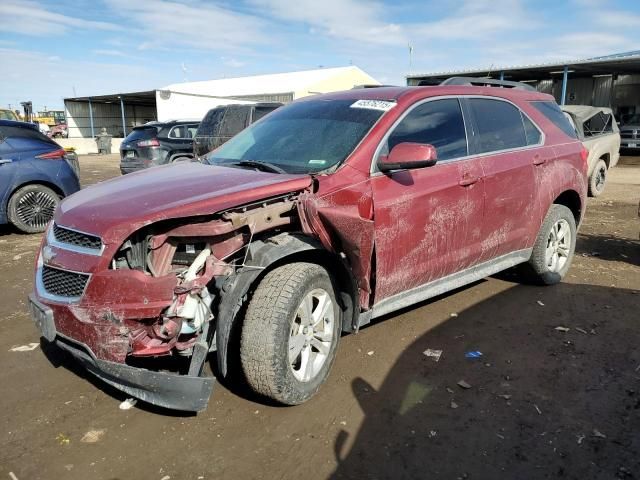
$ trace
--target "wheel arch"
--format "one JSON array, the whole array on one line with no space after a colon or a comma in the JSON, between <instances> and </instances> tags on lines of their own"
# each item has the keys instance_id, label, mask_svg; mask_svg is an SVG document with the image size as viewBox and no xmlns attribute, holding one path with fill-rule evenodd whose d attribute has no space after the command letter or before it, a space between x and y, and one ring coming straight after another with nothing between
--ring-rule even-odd
<instances>
[{"instance_id":1,"label":"wheel arch","mask_svg":"<svg viewBox=\"0 0 640 480\"><path fill-rule=\"evenodd\" d=\"M581 198L579 194L574 190L566 190L557 196L553 202L553 204L558 204L563 205L570 209L573 214L576 224L579 225L582 217L583 211L583 207Z\"/></svg>"},{"instance_id":2,"label":"wheel arch","mask_svg":"<svg viewBox=\"0 0 640 480\"><path fill-rule=\"evenodd\" d=\"M55 192L61 199L65 197L65 195L61 188L53 183L49 182L45 180L34 180L30 181L25 181L13 187L6 197L4 208L5 208L7 219L9 219L9 204L11 200L17 191L24 187L31 185L40 185L49 188Z\"/></svg>"},{"instance_id":3,"label":"wheel arch","mask_svg":"<svg viewBox=\"0 0 640 480\"><path fill-rule=\"evenodd\" d=\"M219 371L224 378L229 370L231 354L230 346L237 340L242 322L242 315L250 299L252 291L269 272L287 263L306 262L319 264L329 271L337 289L337 299L343 312L343 331L351 331L358 320L357 284L344 258L325 249L320 242L303 234L283 233L263 240L259 240L252 243L245 263L246 267L239 270L237 274L215 281L220 297L217 310L216 337L217 363Z\"/></svg>"}]
</instances>

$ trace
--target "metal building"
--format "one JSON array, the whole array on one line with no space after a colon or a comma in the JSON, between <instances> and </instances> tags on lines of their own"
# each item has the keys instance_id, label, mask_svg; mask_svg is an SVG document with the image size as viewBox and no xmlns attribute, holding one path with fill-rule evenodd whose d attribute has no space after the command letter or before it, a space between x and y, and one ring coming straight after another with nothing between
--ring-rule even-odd
<instances>
[{"instance_id":1,"label":"metal building","mask_svg":"<svg viewBox=\"0 0 640 480\"><path fill-rule=\"evenodd\" d=\"M209 109L222 105L233 103L253 103L261 101L276 101L286 103L305 96L349 89L359 85L370 84L378 85L380 83L356 66L319 69L295 72L172 84L165 87L150 91L70 98L64 99L65 111L70 138L93 138L104 126L114 137L125 137L133 127L154 120L164 121L171 119L201 119Z\"/></svg>"},{"instance_id":2,"label":"metal building","mask_svg":"<svg viewBox=\"0 0 640 480\"><path fill-rule=\"evenodd\" d=\"M634 113L640 113L640 50L616 54L564 62L473 70L457 70L446 72L407 75L407 85L434 85L449 77L458 76L486 77L530 83L539 91L552 94L560 104L588 105L609 107L613 109L619 119Z\"/></svg>"}]
</instances>

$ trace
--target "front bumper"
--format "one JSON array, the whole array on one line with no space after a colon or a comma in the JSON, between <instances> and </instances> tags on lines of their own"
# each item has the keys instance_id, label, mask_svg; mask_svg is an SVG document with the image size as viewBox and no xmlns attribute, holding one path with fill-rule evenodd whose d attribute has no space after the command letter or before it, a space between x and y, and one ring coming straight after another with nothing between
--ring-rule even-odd
<instances>
[{"instance_id":1,"label":"front bumper","mask_svg":"<svg viewBox=\"0 0 640 480\"><path fill-rule=\"evenodd\" d=\"M29 299L30 310L34 321L45 339L71 354L78 361L91 373L105 382L122 391L145 402L170 409L185 411L200 411L206 408L215 383L214 377L184 375L153 371L97 358L87 345L62 334L56 329L53 310L36 299L35 294L30 294Z\"/></svg>"}]
</instances>

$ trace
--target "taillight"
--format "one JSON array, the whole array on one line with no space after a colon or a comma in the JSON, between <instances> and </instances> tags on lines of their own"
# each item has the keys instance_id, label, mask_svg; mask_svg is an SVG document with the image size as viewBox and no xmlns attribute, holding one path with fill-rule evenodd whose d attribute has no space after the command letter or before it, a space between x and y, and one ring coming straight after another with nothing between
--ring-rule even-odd
<instances>
[{"instance_id":1,"label":"taillight","mask_svg":"<svg viewBox=\"0 0 640 480\"><path fill-rule=\"evenodd\" d=\"M67 152L63 149L59 149L53 151L42 154L35 156L35 158L42 159L57 159L64 158Z\"/></svg>"},{"instance_id":2,"label":"taillight","mask_svg":"<svg viewBox=\"0 0 640 480\"><path fill-rule=\"evenodd\" d=\"M150 147L159 146L160 144L157 138L154 138L149 140L145 140L137 142L137 146L140 147Z\"/></svg>"},{"instance_id":3,"label":"taillight","mask_svg":"<svg viewBox=\"0 0 640 480\"><path fill-rule=\"evenodd\" d=\"M581 159L583 161L585 168L586 170L587 168L589 152L586 147L583 146L580 153Z\"/></svg>"}]
</instances>

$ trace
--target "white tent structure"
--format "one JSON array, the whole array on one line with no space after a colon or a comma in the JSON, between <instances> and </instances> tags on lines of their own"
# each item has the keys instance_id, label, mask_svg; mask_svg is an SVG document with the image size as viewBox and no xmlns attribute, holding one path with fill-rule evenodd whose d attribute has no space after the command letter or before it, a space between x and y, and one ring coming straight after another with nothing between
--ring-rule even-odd
<instances>
[{"instance_id":1,"label":"white tent structure","mask_svg":"<svg viewBox=\"0 0 640 480\"><path fill-rule=\"evenodd\" d=\"M102 127L117 138L124 138L134 127L153 120L164 121L174 119L201 119L209 109L222 105L233 103L278 102L286 103L305 96L350 89L359 85L379 85L379 82L356 66L325 68L294 72L172 84L162 88L145 91L70 98L65 99L65 110L70 138L92 140Z\"/></svg>"},{"instance_id":2,"label":"white tent structure","mask_svg":"<svg viewBox=\"0 0 640 480\"><path fill-rule=\"evenodd\" d=\"M350 89L358 85L380 85L376 80L357 67L351 66L282 73L173 84L156 91L157 119L161 121L177 118L202 118L208 110L217 106L233 103L276 102L286 103L305 96Z\"/></svg>"}]
</instances>

